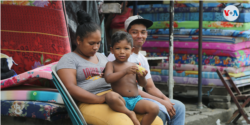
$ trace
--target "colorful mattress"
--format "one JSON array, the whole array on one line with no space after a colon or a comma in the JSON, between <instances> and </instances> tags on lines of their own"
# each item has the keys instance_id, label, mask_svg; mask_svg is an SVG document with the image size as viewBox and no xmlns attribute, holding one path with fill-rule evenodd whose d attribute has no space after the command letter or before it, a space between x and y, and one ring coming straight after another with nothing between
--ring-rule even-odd
<instances>
[{"instance_id":1,"label":"colorful mattress","mask_svg":"<svg viewBox=\"0 0 250 125\"><path fill-rule=\"evenodd\" d=\"M47 102L51 102L55 103L64 104L64 103L61 96L59 92L42 91L28 90L1 90L1 100L10 100L27 101L36 101Z\"/></svg>"},{"instance_id":2,"label":"colorful mattress","mask_svg":"<svg viewBox=\"0 0 250 125\"><path fill-rule=\"evenodd\" d=\"M173 77L174 81L174 84L183 84L198 85L198 78L182 77ZM203 84L201 85L210 86L223 86L223 84L220 79L205 79L203 78L201 83ZM152 75L152 80L155 82L168 82L168 76Z\"/></svg>"},{"instance_id":3,"label":"colorful mattress","mask_svg":"<svg viewBox=\"0 0 250 125\"><path fill-rule=\"evenodd\" d=\"M250 41L246 42L243 42L235 44L230 43L226 43L208 42L202 42L202 49L214 49L218 50L235 51L250 48ZM199 46L198 42L186 41L174 41L174 48L188 48L192 49L195 48L199 48ZM169 42L163 41L151 41L147 40L143 45L142 47L145 48L150 47L163 47L168 48L169 46Z\"/></svg>"},{"instance_id":4,"label":"colorful mattress","mask_svg":"<svg viewBox=\"0 0 250 125\"><path fill-rule=\"evenodd\" d=\"M235 30L230 30L214 29L203 29L202 32L203 35L206 36L226 36L239 37L250 38L250 30L245 31ZM174 29L174 35L199 35L199 29ZM148 30L148 35L169 35L169 29L151 29L153 30Z\"/></svg>"},{"instance_id":5,"label":"colorful mattress","mask_svg":"<svg viewBox=\"0 0 250 125\"><path fill-rule=\"evenodd\" d=\"M161 7L161 5L158 7L159 4L155 4L151 5L138 5L138 11L139 15L141 15L147 13L169 13L170 7ZM195 12L199 12L199 7L174 7L174 11L175 15L177 13L182 13ZM220 12L222 13L224 9L225 8L219 7L203 7L203 12ZM239 13L248 13L250 12L250 8L246 8L238 7ZM145 7L140 7L140 6L144 6Z\"/></svg>"},{"instance_id":6,"label":"colorful mattress","mask_svg":"<svg viewBox=\"0 0 250 125\"><path fill-rule=\"evenodd\" d=\"M250 3L250 1L248 0L203 0L204 3ZM199 0L178 0L175 2L180 3L199 3ZM168 0L163 0L164 5L165 4L169 4L171 2Z\"/></svg>"},{"instance_id":7,"label":"colorful mattress","mask_svg":"<svg viewBox=\"0 0 250 125\"><path fill-rule=\"evenodd\" d=\"M248 66L250 65L249 56L249 54L247 58L241 57L242 58L238 58L221 56L209 56L203 55L202 58L202 65L222 66L233 67L238 68ZM174 54L174 63L181 64L187 64L198 65L198 55L192 54ZM168 57L168 53L156 53L160 55L158 55L150 54L154 57ZM168 62L168 60L164 60L164 62Z\"/></svg>"},{"instance_id":8,"label":"colorful mattress","mask_svg":"<svg viewBox=\"0 0 250 125\"><path fill-rule=\"evenodd\" d=\"M222 72L224 72L224 70L225 70L230 73L239 73L247 71L250 71L250 66L246 67L237 68L231 67L214 66L208 65L202 65L202 71L205 72L216 72L217 69ZM174 70L189 71L198 71L198 65L186 64L174 64L173 68ZM169 64L167 63L159 63L158 66L150 66L151 69L169 69Z\"/></svg>"},{"instance_id":9,"label":"colorful mattress","mask_svg":"<svg viewBox=\"0 0 250 125\"><path fill-rule=\"evenodd\" d=\"M214 21L203 21L203 28L214 29L219 29L236 30L249 30L250 28L250 23L244 23L232 22ZM190 29L199 28L199 21L174 21L174 28L181 29ZM169 28L169 21L154 21L152 26L148 29L158 29Z\"/></svg>"},{"instance_id":10,"label":"colorful mattress","mask_svg":"<svg viewBox=\"0 0 250 125\"><path fill-rule=\"evenodd\" d=\"M70 42L69 40L67 28L66 21L62 4L62 1L1 1L1 13L2 11L1 20L1 52L13 58L13 60L19 65L13 65L12 69L18 74L20 74L41 66L49 64L49 63L58 61L64 54L71 52Z\"/></svg>"},{"instance_id":11,"label":"colorful mattress","mask_svg":"<svg viewBox=\"0 0 250 125\"><path fill-rule=\"evenodd\" d=\"M213 1L203 1L203 9L206 8L220 8L224 9L226 7L224 6L234 5L238 7L238 8L242 8L247 9L245 8L250 8L250 4L248 3L229 3L224 1L220 3L217 3ZM166 9L164 8L168 8L171 6L168 4L154 4L148 5L149 4L145 5L139 5L137 6L138 10L139 14L140 13L139 11L146 9L150 10L152 11L145 11L148 12L152 12L153 9L154 12L162 12L162 10ZM190 3L176 3L175 2L174 7L179 8L192 8L196 7L194 8L199 8L199 3L192 3L188 2ZM133 6L130 6L128 7L133 9ZM238 0L236 1L229 1L232 2L238 2ZM179 11L182 12L190 12L188 11ZM205 3L207 2L214 2L212 3ZM168 1L163 1L166 2L170 2ZM182 1L177 1L180 2ZM210 12L212 11L207 11ZM198 2L197 0L196 2ZM158 10L160 11L157 11Z\"/></svg>"},{"instance_id":12,"label":"colorful mattress","mask_svg":"<svg viewBox=\"0 0 250 125\"><path fill-rule=\"evenodd\" d=\"M6 88L20 85L24 84L31 83L37 80L40 80L41 83L46 83L46 81L48 84L52 83L53 85L53 82L49 82L48 82L45 80L44 79L50 80L51 81L52 77L51 72L52 72L51 70L51 66L57 63L58 62L53 62L55 63L52 63L48 65L42 66L38 68L36 68L27 72L25 72L16 76L12 77L7 79L1 80L1 89L2 89ZM49 86L50 86L50 85L46 85Z\"/></svg>"},{"instance_id":13,"label":"colorful mattress","mask_svg":"<svg viewBox=\"0 0 250 125\"><path fill-rule=\"evenodd\" d=\"M231 37L225 36L227 37L221 36L203 36L202 39L203 42L212 42L229 43L237 43L250 41L250 38L238 37ZM174 35L174 41L198 41L199 39L200 38L196 35ZM169 41L169 35L150 35L147 37L147 41Z\"/></svg>"},{"instance_id":14,"label":"colorful mattress","mask_svg":"<svg viewBox=\"0 0 250 125\"><path fill-rule=\"evenodd\" d=\"M209 49L202 49L202 55L206 55L223 56L236 57L247 58L247 57L250 53L250 49L246 49L234 51L223 50ZM151 56L160 55L166 55L164 54L158 54L161 53L169 53L169 48L163 47L144 47L143 50L147 52L147 56ZM188 49L182 48L174 48L174 53L177 54L194 54L198 55L198 47L197 49L193 49L187 48Z\"/></svg>"},{"instance_id":15,"label":"colorful mattress","mask_svg":"<svg viewBox=\"0 0 250 125\"><path fill-rule=\"evenodd\" d=\"M187 13L174 13L174 21L199 21L199 12L195 12L189 13L185 12ZM144 18L153 21L169 21L170 19L170 14L168 13L150 13L146 14L139 14ZM229 21L224 17L222 12L204 12L203 15L203 21ZM240 22L244 23L246 22L250 22L250 13L240 13L239 17L234 21L231 22Z\"/></svg>"},{"instance_id":16,"label":"colorful mattress","mask_svg":"<svg viewBox=\"0 0 250 125\"><path fill-rule=\"evenodd\" d=\"M36 118L51 121L56 121L62 119L67 119L69 118L68 114L64 105L52 103L39 102L33 101L10 101L6 100L6 101L1 100L1 115L13 116L20 117L25 117Z\"/></svg>"},{"instance_id":17,"label":"colorful mattress","mask_svg":"<svg viewBox=\"0 0 250 125\"><path fill-rule=\"evenodd\" d=\"M173 72L173 76L176 77L187 77L198 78L198 71L182 71L174 70ZM156 75L167 76L169 75L169 71L164 69L150 69L151 76L152 75ZM202 72L202 78L209 79L219 79L219 77L217 73L218 72ZM230 73L228 74L232 77L239 78L237 77L242 77L250 75L250 71L247 71L243 72L234 74L236 73ZM249 77L250 79L250 76Z\"/></svg>"},{"instance_id":18,"label":"colorful mattress","mask_svg":"<svg viewBox=\"0 0 250 125\"><path fill-rule=\"evenodd\" d=\"M185 84L194 85L198 85L198 78L184 77L173 77L174 81L174 84ZM219 79L205 79L203 78L201 83L203 84L201 85L210 86L224 86L221 80ZM154 82L168 82L168 76L152 75L152 78ZM246 85L250 85L250 79L246 79L244 80L234 80L234 84L235 83L237 87L245 86ZM230 87L230 84L229 85Z\"/></svg>"}]
</instances>

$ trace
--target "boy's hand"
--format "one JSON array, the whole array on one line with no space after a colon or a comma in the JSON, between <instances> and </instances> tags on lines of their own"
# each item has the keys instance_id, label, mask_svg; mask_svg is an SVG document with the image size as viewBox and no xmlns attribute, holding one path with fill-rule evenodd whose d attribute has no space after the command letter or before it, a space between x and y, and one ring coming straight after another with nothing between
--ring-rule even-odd
<instances>
[{"instance_id":1,"label":"boy's hand","mask_svg":"<svg viewBox=\"0 0 250 125\"><path fill-rule=\"evenodd\" d=\"M146 70L141 72L143 73L142 74L138 72L136 74L140 77L145 77L147 75L148 71Z\"/></svg>"},{"instance_id":2,"label":"boy's hand","mask_svg":"<svg viewBox=\"0 0 250 125\"><path fill-rule=\"evenodd\" d=\"M132 67L128 67L126 70L126 74L136 74L136 72L138 69L138 67L136 66L130 66Z\"/></svg>"}]
</instances>

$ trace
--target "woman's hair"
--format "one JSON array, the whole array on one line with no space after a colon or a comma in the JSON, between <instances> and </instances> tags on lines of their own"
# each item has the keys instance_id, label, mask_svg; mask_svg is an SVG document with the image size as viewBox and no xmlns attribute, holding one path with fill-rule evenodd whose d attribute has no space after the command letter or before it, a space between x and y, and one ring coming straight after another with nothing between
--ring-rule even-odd
<instances>
[{"instance_id":1,"label":"woman's hair","mask_svg":"<svg viewBox=\"0 0 250 125\"><path fill-rule=\"evenodd\" d=\"M82 41L83 39L83 38L88 36L90 32L91 33L94 32L97 30L101 31L100 26L98 25L94 22L92 20L89 14L82 10L79 10L77 13L78 22L79 24L76 31L76 37L79 36Z\"/></svg>"},{"instance_id":2,"label":"woman's hair","mask_svg":"<svg viewBox=\"0 0 250 125\"><path fill-rule=\"evenodd\" d=\"M133 46L133 40L132 36L128 33L123 31L118 31L114 33L111 38L111 47L113 47L115 43L118 43L122 40L127 40L128 44L129 42L132 48Z\"/></svg>"}]
</instances>

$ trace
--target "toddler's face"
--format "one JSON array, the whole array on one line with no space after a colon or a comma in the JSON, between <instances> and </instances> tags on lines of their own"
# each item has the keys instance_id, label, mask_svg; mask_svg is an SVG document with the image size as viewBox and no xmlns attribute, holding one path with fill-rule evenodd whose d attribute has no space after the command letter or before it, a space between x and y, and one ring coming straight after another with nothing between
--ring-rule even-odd
<instances>
[{"instance_id":1,"label":"toddler's face","mask_svg":"<svg viewBox=\"0 0 250 125\"><path fill-rule=\"evenodd\" d=\"M127 42L127 40L122 40L118 43L115 43L112 49L111 50L111 51L114 55L115 56L117 61L119 61L123 62L127 61L127 60L130 56L133 51L133 48L132 48L130 43Z\"/></svg>"}]
</instances>

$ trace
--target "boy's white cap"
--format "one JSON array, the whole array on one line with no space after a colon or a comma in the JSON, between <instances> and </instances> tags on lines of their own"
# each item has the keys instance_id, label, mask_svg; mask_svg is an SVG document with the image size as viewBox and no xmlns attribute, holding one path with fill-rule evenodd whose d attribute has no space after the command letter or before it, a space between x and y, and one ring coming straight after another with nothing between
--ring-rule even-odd
<instances>
[{"instance_id":1,"label":"boy's white cap","mask_svg":"<svg viewBox=\"0 0 250 125\"><path fill-rule=\"evenodd\" d=\"M127 30L127 29L132 22L137 22L142 24L146 26L146 28L148 28L152 26L153 24L153 22L149 20L145 19L142 17L138 15L134 15L136 16L132 16L128 18L125 22L125 27L124 25L126 32Z\"/></svg>"}]
</instances>

